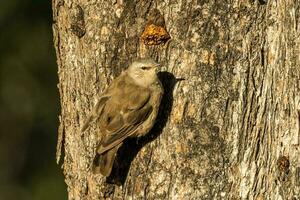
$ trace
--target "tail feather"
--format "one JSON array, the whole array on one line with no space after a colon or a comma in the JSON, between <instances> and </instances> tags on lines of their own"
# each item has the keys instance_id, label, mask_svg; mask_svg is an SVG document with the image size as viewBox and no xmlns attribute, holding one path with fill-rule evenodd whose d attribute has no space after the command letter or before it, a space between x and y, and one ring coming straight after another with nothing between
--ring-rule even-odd
<instances>
[{"instance_id":1,"label":"tail feather","mask_svg":"<svg viewBox=\"0 0 300 200\"><path fill-rule=\"evenodd\" d=\"M97 154L94 160L93 169L93 173L101 173L103 176L108 177L110 174L111 173L115 158L116 158L116 155L119 148L122 144L123 143L121 143L116 146L101 154Z\"/></svg>"}]
</instances>

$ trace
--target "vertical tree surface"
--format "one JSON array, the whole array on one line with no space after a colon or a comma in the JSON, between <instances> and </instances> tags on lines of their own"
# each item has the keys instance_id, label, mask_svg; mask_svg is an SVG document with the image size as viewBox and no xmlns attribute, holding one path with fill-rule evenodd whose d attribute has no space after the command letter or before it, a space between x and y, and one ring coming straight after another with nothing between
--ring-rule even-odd
<instances>
[{"instance_id":1,"label":"vertical tree surface","mask_svg":"<svg viewBox=\"0 0 300 200\"><path fill-rule=\"evenodd\" d=\"M53 0L53 22L54 40L57 56L61 110L57 156L58 161L62 155L63 169L70 199L230 199L281 199L285 200L300 199L300 158L299 154L300 124L300 97L299 93L300 75L300 2L296 0L239 0L235 1L195 0L167 0L163 1L121 0L112 1L100 0ZM151 56L160 62L166 72L159 74L166 91L156 125L145 138L127 140L125 145L119 150L117 161L112 174L107 180L100 175L94 175L91 170L97 144L97 126L94 122L86 132L80 132L80 128L101 93L113 79L121 73L135 57ZM153 22L151 16L154 10L159 17L153 20L163 27L163 19L167 30L171 38L159 44L159 39L151 42L141 39L144 29ZM180 81L175 78L185 79Z\"/></svg>"}]
</instances>

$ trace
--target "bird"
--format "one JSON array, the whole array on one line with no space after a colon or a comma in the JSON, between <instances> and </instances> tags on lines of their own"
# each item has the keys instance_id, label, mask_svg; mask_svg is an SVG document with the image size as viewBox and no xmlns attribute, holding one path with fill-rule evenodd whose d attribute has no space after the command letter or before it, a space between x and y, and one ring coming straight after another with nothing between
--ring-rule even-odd
<instances>
[{"instance_id":1,"label":"bird","mask_svg":"<svg viewBox=\"0 0 300 200\"><path fill-rule=\"evenodd\" d=\"M157 75L160 66L153 58L139 58L132 62L127 69L122 72L118 77L114 79L108 87L102 94L94 107L83 124L81 131L85 131L88 127L91 121L95 120L100 132L100 135L96 152L92 168L93 173L98 174L100 173L107 178L111 173L115 158L118 150L122 145L125 139L131 137L141 137L145 135L150 131L154 124L158 113L160 104L164 91L162 84Z\"/></svg>"}]
</instances>

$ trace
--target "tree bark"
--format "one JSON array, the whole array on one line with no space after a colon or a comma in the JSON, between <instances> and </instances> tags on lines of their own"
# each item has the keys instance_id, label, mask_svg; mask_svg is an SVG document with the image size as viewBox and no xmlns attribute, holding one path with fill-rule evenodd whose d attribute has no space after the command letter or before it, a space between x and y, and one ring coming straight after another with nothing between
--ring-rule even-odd
<instances>
[{"instance_id":1,"label":"tree bark","mask_svg":"<svg viewBox=\"0 0 300 200\"><path fill-rule=\"evenodd\" d=\"M54 41L57 56L61 110L57 156L58 161L63 151L63 169L70 199L231 199L253 199L257 200L270 199L300 199L300 159L299 155L300 109L300 2L296 0L243 0L231 1L197 0L136 1L74 0L53 0L53 22ZM160 62L168 73L162 73L160 77L166 90L156 125L147 136L138 140L131 139L119 150L117 163L112 177L107 180L100 175L92 174L91 169L97 144L97 127L95 123L84 133L80 133L80 126L104 89L135 57L151 56ZM171 39L165 43L154 45L144 45L141 36L149 20L149 14L155 9L159 10ZM178 77L186 80L177 81Z\"/></svg>"}]
</instances>

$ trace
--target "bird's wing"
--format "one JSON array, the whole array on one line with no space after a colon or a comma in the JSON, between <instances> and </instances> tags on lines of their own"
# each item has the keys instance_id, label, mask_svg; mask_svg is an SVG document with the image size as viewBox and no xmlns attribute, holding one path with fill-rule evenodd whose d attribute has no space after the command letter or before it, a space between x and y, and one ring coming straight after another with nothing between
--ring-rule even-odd
<instances>
[{"instance_id":1,"label":"bird's wing","mask_svg":"<svg viewBox=\"0 0 300 200\"><path fill-rule=\"evenodd\" d=\"M147 91L132 90L129 94L124 94L123 99L118 102L112 101L108 101L103 110L103 115L101 116L102 128L106 133L99 146L97 152L100 154L114 147L122 142L126 138L134 134L138 128L149 116L153 110L152 106L149 101L150 99L150 93Z\"/></svg>"},{"instance_id":2,"label":"bird's wing","mask_svg":"<svg viewBox=\"0 0 300 200\"><path fill-rule=\"evenodd\" d=\"M84 132L88 127L91 121L98 118L100 116L106 102L110 97L108 96L102 96L96 104L95 106L85 121L81 129L82 132Z\"/></svg>"},{"instance_id":3,"label":"bird's wing","mask_svg":"<svg viewBox=\"0 0 300 200\"><path fill-rule=\"evenodd\" d=\"M88 116L83 125L81 129L82 132L86 130L88 127L91 121L94 120L98 119L100 117L104 107L106 103L110 98L110 97L115 95L113 94L117 91L118 85L120 85L124 88L123 84L125 75L124 73L117 77L112 83L104 92Z\"/></svg>"}]
</instances>

